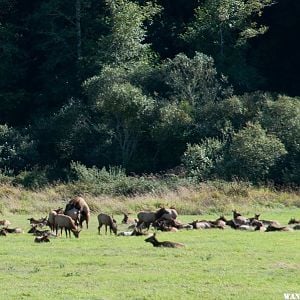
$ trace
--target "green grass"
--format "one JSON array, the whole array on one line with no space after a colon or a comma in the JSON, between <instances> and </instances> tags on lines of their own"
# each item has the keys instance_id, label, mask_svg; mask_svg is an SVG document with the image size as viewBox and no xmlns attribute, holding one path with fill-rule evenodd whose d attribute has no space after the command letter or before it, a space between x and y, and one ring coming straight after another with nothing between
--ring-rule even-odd
<instances>
[{"instance_id":1,"label":"green grass","mask_svg":"<svg viewBox=\"0 0 300 300\"><path fill-rule=\"evenodd\" d=\"M26 233L19 235L11 235L0 237L1 249L0 280L1 284L0 299L142 299L283 299L283 293L290 292L300 293L300 232L275 232L271 233L255 232L242 232L229 229L223 230L204 230L182 231L175 233L166 233L158 232L158 239L182 242L187 246L181 249L155 248L150 244L144 242L145 237L117 237L103 234L98 237L96 215L93 215L89 229L81 232L79 239L66 239L64 235L46 244L36 244L32 235ZM300 209L287 208L264 212L261 217L278 220L285 225L291 216L300 217ZM27 215L11 215L9 219L13 226L21 226L25 232L29 229ZM207 218L214 219L217 215L185 216L179 218L184 221ZM117 220L121 221L121 216L117 216Z\"/></svg>"}]
</instances>

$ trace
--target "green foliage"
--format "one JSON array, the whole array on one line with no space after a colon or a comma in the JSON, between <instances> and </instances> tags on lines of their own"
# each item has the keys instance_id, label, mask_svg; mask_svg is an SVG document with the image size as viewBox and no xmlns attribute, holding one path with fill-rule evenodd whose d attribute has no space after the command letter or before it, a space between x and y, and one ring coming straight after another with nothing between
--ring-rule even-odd
<instances>
[{"instance_id":1,"label":"green foliage","mask_svg":"<svg viewBox=\"0 0 300 300\"><path fill-rule=\"evenodd\" d=\"M154 100L143 94L143 91L138 87L125 80L122 80L118 68L107 67L102 70L100 76L94 77L87 81L85 85L92 106L101 118L100 121L105 124L112 135L114 147L118 151L117 156L122 159L118 162L127 168L136 150L137 144L147 124L148 119L151 115L154 108Z\"/></svg>"},{"instance_id":2,"label":"green foliage","mask_svg":"<svg viewBox=\"0 0 300 300\"><path fill-rule=\"evenodd\" d=\"M0 0L0 166L3 182L10 181L11 172L18 176L19 184L42 187L44 180L66 180L70 162L76 161L85 166L109 170L109 165L121 165L128 173L163 172L176 169L188 144L201 147L193 155L199 151L200 179L237 176L254 181L270 180L280 184L299 184L300 149L299 97L276 96L285 86L286 95L299 95L298 72L299 53L294 45L297 30L296 22L299 5L290 0L281 0L276 4L271 0L191 0L187 2L182 0L135 1L131 0L44 0L32 1ZM272 148L267 141L261 151L267 158L263 159L245 151L252 159L247 171L240 171L238 162L231 157L230 147L241 156L239 160L247 160L242 154L245 145L237 143L237 133L243 133L249 122L261 125L267 137L258 134L257 143L261 144L272 135L279 139L288 153L272 161L270 154ZM142 190L160 189L148 178L140 182L124 176L114 188L121 194L138 193ZM210 140L226 141L227 162L214 167L204 142ZM272 96L257 89L275 92ZM36 184L33 179L35 173L38 178ZM266 81L261 80L267 75Z\"/></svg>"},{"instance_id":3,"label":"green foliage","mask_svg":"<svg viewBox=\"0 0 300 300\"><path fill-rule=\"evenodd\" d=\"M144 25L146 21L151 22L152 17L159 12L159 7L153 4L153 2L147 2L143 7L138 4L127 0L107 0L106 2L110 10L111 15L110 20L111 30L110 34L103 38L101 42L101 46L105 62L120 64L133 64L138 61L146 61L152 56L149 44L144 43L146 36L146 30Z\"/></svg>"},{"instance_id":4,"label":"green foliage","mask_svg":"<svg viewBox=\"0 0 300 300\"><path fill-rule=\"evenodd\" d=\"M229 155L227 165L228 170L227 171L232 177L236 176L243 179L248 179L255 182L266 180L269 174L270 170L287 152L283 144L276 136L269 134L257 123L256 124L248 123L246 127L233 135L229 151Z\"/></svg>"},{"instance_id":5,"label":"green foliage","mask_svg":"<svg viewBox=\"0 0 300 300\"><path fill-rule=\"evenodd\" d=\"M223 153L224 143L218 140L209 138L210 139L203 140L200 144L192 145L188 144L187 149L183 155L182 160L183 164L186 169L189 176L195 177L201 180L206 180L216 175L217 170L223 159Z\"/></svg>"},{"instance_id":6,"label":"green foliage","mask_svg":"<svg viewBox=\"0 0 300 300\"><path fill-rule=\"evenodd\" d=\"M155 178L139 177L130 177L125 174L125 170L120 167L112 167L99 169L95 167L89 168L77 162L71 162L71 174L75 184L81 193L85 191L97 195L104 194L118 196L131 196L154 192L159 192L167 189L167 185L163 180L159 180Z\"/></svg>"},{"instance_id":7,"label":"green foliage","mask_svg":"<svg viewBox=\"0 0 300 300\"><path fill-rule=\"evenodd\" d=\"M43 188L49 184L49 180L47 176L47 172L46 169L42 169L34 168L33 170L29 171L23 171L18 174L14 179L12 183L16 185L20 185L27 189L36 190Z\"/></svg>"},{"instance_id":8,"label":"green foliage","mask_svg":"<svg viewBox=\"0 0 300 300\"><path fill-rule=\"evenodd\" d=\"M293 98L285 96L280 96L274 100L271 99L267 101L262 111L260 119L263 126L270 132L277 136L285 146L288 153L284 162L280 167L284 169L284 183L290 182L293 183L300 184L300 175L299 171L300 161L300 99L297 97Z\"/></svg>"},{"instance_id":9,"label":"green foliage","mask_svg":"<svg viewBox=\"0 0 300 300\"><path fill-rule=\"evenodd\" d=\"M300 98L296 97L295 98L284 96L279 96L276 100L269 99L263 108L261 116L261 122L263 126L278 137L284 143L286 148L288 151L300 153Z\"/></svg>"},{"instance_id":10,"label":"green foliage","mask_svg":"<svg viewBox=\"0 0 300 300\"><path fill-rule=\"evenodd\" d=\"M222 87L217 78L217 72L214 66L214 60L210 57L197 51L193 58L189 58L184 54L179 54L173 59L168 59L162 67L163 74L167 86L169 86L171 96L180 101L187 101L195 107L198 107L209 101L215 101L222 91Z\"/></svg>"},{"instance_id":11,"label":"green foliage","mask_svg":"<svg viewBox=\"0 0 300 300\"><path fill-rule=\"evenodd\" d=\"M217 66L223 72L234 80L236 85L250 88L258 78L253 69L248 66L242 51L248 40L252 38L265 33L268 27L259 24L252 19L260 17L264 8L272 3L272 0L255 0L251 1L239 0L207 0L196 9L195 15L195 19L187 28L184 38L195 50L200 51L212 56L216 61Z\"/></svg>"},{"instance_id":12,"label":"green foliage","mask_svg":"<svg viewBox=\"0 0 300 300\"><path fill-rule=\"evenodd\" d=\"M11 184L14 178L12 175L13 175L12 172L10 172L4 169L5 170L1 170L0 168L0 184Z\"/></svg>"},{"instance_id":13,"label":"green foliage","mask_svg":"<svg viewBox=\"0 0 300 300\"><path fill-rule=\"evenodd\" d=\"M27 167L32 167L38 160L38 155L35 142L31 139L29 135L23 135L17 130L13 128L6 125L0 125L0 168L12 169L17 172Z\"/></svg>"}]
</instances>

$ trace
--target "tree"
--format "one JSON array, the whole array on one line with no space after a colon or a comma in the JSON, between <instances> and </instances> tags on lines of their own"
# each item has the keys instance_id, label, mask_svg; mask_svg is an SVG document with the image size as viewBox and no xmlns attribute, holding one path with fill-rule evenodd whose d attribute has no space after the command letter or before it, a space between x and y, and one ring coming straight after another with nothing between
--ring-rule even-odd
<instances>
[{"instance_id":1,"label":"tree","mask_svg":"<svg viewBox=\"0 0 300 300\"><path fill-rule=\"evenodd\" d=\"M146 31L144 24L146 21L151 22L153 16L159 12L159 7L154 5L149 2L142 6L127 0L107 0L106 2L110 11L110 33L101 39L101 46L102 56L106 64L110 64L110 63L118 65L123 64L147 63L153 54L149 44L145 43Z\"/></svg>"},{"instance_id":2,"label":"tree","mask_svg":"<svg viewBox=\"0 0 300 300\"><path fill-rule=\"evenodd\" d=\"M117 73L118 69L116 68L105 67L99 76L94 77L88 80L85 85L90 100L97 114L99 113L100 121L107 125L108 130L112 131L112 135L114 140L113 144L118 150L116 156L121 158L121 160L116 159L116 163L121 163L124 168L128 166L135 152L138 142L141 137L143 132L147 126L147 122L154 108L154 100L144 95L141 89L135 86L126 80L122 81Z\"/></svg>"},{"instance_id":3,"label":"tree","mask_svg":"<svg viewBox=\"0 0 300 300\"><path fill-rule=\"evenodd\" d=\"M267 180L271 168L275 166L284 156L287 152L283 144L275 135L269 134L263 129L259 123L248 123L246 127L233 135L226 166L229 177L238 177L242 179L250 180L256 182Z\"/></svg>"},{"instance_id":4,"label":"tree","mask_svg":"<svg viewBox=\"0 0 300 300\"><path fill-rule=\"evenodd\" d=\"M276 100L269 99L265 104L260 115L260 122L265 129L278 137L285 146L288 153L279 168L284 170L283 181L288 182L300 183L299 166L300 168L300 99L297 97L293 98L285 96L279 96ZM277 181L282 181L282 178L278 178L278 173L275 174Z\"/></svg>"},{"instance_id":5,"label":"tree","mask_svg":"<svg viewBox=\"0 0 300 300\"><path fill-rule=\"evenodd\" d=\"M151 20L152 16L158 12L158 8L150 4L142 6L126 0L108 0L107 3L111 14L110 31L108 35L102 38L101 57L107 63L103 67L99 76L95 76L86 81L85 88L90 104L98 115L98 122L106 125L112 134L112 145L118 150L113 152L117 152L114 161L128 168L140 138L147 125L148 118L151 114L154 108L154 102L152 98L144 94L143 90L139 86L144 73L151 67L152 56L152 52L149 45L144 43L146 32L144 25L146 20Z\"/></svg>"},{"instance_id":6,"label":"tree","mask_svg":"<svg viewBox=\"0 0 300 300\"><path fill-rule=\"evenodd\" d=\"M36 143L31 139L30 135L26 133L22 133L15 129L6 125L0 125L0 168L14 171L16 175L21 169L30 168L37 164L39 160L39 156L36 147Z\"/></svg>"},{"instance_id":7,"label":"tree","mask_svg":"<svg viewBox=\"0 0 300 300\"><path fill-rule=\"evenodd\" d=\"M221 90L221 85L218 81L217 72L214 66L214 62L212 58L202 53L197 52L193 58L189 58L184 54L177 54L173 60L169 59L164 63L163 68L166 83L170 89L171 97L181 101L188 101L189 104L196 107L200 107L204 104L210 101L215 101L219 95Z\"/></svg>"},{"instance_id":8,"label":"tree","mask_svg":"<svg viewBox=\"0 0 300 300\"><path fill-rule=\"evenodd\" d=\"M28 57L26 52L21 48L24 40L24 29L20 29L19 19L21 19L19 8L16 1L10 1L2 0L0 4L0 79L0 124L8 124L11 126L16 126L24 125L30 101L25 82L26 78L27 61Z\"/></svg>"},{"instance_id":9,"label":"tree","mask_svg":"<svg viewBox=\"0 0 300 300\"><path fill-rule=\"evenodd\" d=\"M218 69L229 77L235 84L237 88L253 89L259 78L254 69L247 64L245 54L245 50L249 39L265 33L268 27L262 25L258 25L254 18L260 17L264 8L272 4L272 0L253 0L249 1L243 0L205 0L204 3L199 5L195 12L195 19L187 28L187 30L183 37L193 50L199 51L212 56L215 60Z\"/></svg>"}]
</instances>

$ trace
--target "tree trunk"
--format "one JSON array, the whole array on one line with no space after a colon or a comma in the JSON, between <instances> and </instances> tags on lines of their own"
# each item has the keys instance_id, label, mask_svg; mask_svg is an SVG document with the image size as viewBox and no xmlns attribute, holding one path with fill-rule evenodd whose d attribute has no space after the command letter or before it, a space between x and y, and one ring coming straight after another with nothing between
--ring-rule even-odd
<instances>
[{"instance_id":1,"label":"tree trunk","mask_svg":"<svg viewBox=\"0 0 300 300\"><path fill-rule=\"evenodd\" d=\"M82 52L81 54L82 50L81 30L81 0L76 0L75 6L76 12L76 26L77 44L77 59L80 60L81 58Z\"/></svg>"}]
</instances>

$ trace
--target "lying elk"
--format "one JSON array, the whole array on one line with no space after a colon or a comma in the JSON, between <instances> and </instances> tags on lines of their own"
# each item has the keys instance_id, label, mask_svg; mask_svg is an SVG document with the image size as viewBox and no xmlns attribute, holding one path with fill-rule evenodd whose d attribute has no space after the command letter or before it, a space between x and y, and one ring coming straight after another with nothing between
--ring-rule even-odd
<instances>
[{"instance_id":1,"label":"lying elk","mask_svg":"<svg viewBox=\"0 0 300 300\"><path fill-rule=\"evenodd\" d=\"M156 239L156 235L154 232L154 234L146 239L145 238L145 242L149 242L155 247L162 247L177 248L184 247L184 244L180 243L167 241L160 242Z\"/></svg>"},{"instance_id":2,"label":"lying elk","mask_svg":"<svg viewBox=\"0 0 300 300\"><path fill-rule=\"evenodd\" d=\"M34 242L39 243L50 242L50 240L48 236L49 235L44 235L42 236L37 236L34 240Z\"/></svg>"},{"instance_id":3,"label":"lying elk","mask_svg":"<svg viewBox=\"0 0 300 300\"><path fill-rule=\"evenodd\" d=\"M28 220L30 221L30 225L34 225L33 224L37 225L41 227L45 226L47 223L47 217L42 218L44 217L40 218L40 219L29 218Z\"/></svg>"},{"instance_id":4,"label":"lying elk","mask_svg":"<svg viewBox=\"0 0 300 300\"><path fill-rule=\"evenodd\" d=\"M61 236L62 234L63 227L65 230L66 237L68 237L68 233L70 238L71 238L71 231L77 239L79 236L80 230L78 230L74 222L71 217L65 215L59 214L54 216L54 224L56 231L56 235L57 237L58 229L59 227L61 230Z\"/></svg>"},{"instance_id":5,"label":"lying elk","mask_svg":"<svg viewBox=\"0 0 300 300\"><path fill-rule=\"evenodd\" d=\"M235 210L232 210L233 214L233 219L234 223L238 226L243 225L249 225L250 223L249 219L243 216Z\"/></svg>"},{"instance_id":6,"label":"lying elk","mask_svg":"<svg viewBox=\"0 0 300 300\"><path fill-rule=\"evenodd\" d=\"M23 233L23 230L22 229L18 227L14 228L8 228L7 227L3 228L8 233L14 233L18 234Z\"/></svg>"},{"instance_id":7,"label":"lying elk","mask_svg":"<svg viewBox=\"0 0 300 300\"><path fill-rule=\"evenodd\" d=\"M6 232L5 228L1 228L0 231L0 236L7 236L7 230Z\"/></svg>"},{"instance_id":8,"label":"lying elk","mask_svg":"<svg viewBox=\"0 0 300 300\"><path fill-rule=\"evenodd\" d=\"M37 229L37 225L33 225L31 229L27 232L29 233L33 233L31 234L38 236L42 236L46 234L48 235L50 233L49 230L39 230Z\"/></svg>"},{"instance_id":9,"label":"lying elk","mask_svg":"<svg viewBox=\"0 0 300 300\"><path fill-rule=\"evenodd\" d=\"M129 215L127 213L123 213L124 216L122 221L120 222L123 224L132 224L130 225L134 224L137 224L137 219L129 218Z\"/></svg>"},{"instance_id":10,"label":"lying elk","mask_svg":"<svg viewBox=\"0 0 300 300\"><path fill-rule=\"evenodd\" d=\"M116 222L113 218L113 217L103 213L100 213L97 218L98 218L98 224L99 222L98 231L99 236L100 234L100 230L103 225L105 225L105 234L107 234L107 227L109 227L110 231L111 234L113 232L116 236L117 232L117 226Z\"/></svg>"},{"instance_id":11,"label":"lying elk","mask_svg":"<svg viewBox=\"0 0 300 300\"><path fill-rule=\"evenodd\" d=\"M127 231L118 233L118 236L140 236L147 235L147 233L142 231L142 230L138 228L134 228L134 230L132 231Z\"/></svg>"},{"instance_id":12,"label":"lying elk","mask_svg":"<svg viewBox=\"0 0 300 300\"><path fill-rule=\"evenodd\" d=\"M174 219L166 219L160 218L153 223L153 227L158 230L165 231L176 231L179 229L180 229L184 228L184 224Z\"/></svg>"},{"instance_id":13,"label":"lying elk","mask_svg":"<svg viewBox=\"0 0 300 300\"><path fill-rule=\"evenodd\" d=\"M288 221L289 226L291 224L300 224L300 220L296 220L295 218L291 218L289 222Z\"/></svg>"},{"instance_id":14,"label":"lying elk","mask_svg":"<svg viewBox=\"0 0 300 300\"><path fill-rule=\"evenodd\" d=\"M265 232L281 231L291 231L294 229L284 226L279 226L272 224L271 224L266 228Z\"/></svg>"},{"instance_id":15,"label":"lying elk","mask_svg":"<svg viewBox=\"0 0 300 300\"><path fill-rule=\"evenodd\" d=\"M208 229L212 228L212 226L209 221L203 220L200 221L196 220L187 224L191 225L194 229Z\"/></svg>"},{"instance_id":16,"label":"lying elk","mask_svg":"<svg viewBox=\"0 0 300 300\"><path fill-rule=\"evenodd\" d=\"M0 225L4 226L8 226L11 225L10 221L6 220L0 220Z\"/></svg>"}]
</instances>

